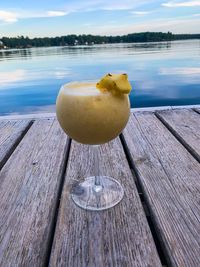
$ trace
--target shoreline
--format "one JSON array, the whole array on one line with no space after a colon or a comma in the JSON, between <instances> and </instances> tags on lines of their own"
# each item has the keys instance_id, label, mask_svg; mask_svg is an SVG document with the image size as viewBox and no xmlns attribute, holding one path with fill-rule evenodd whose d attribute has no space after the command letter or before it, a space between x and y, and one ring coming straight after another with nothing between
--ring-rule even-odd
<instances>
[{"instance_id":1,"label":"shoreline","mask_svg":"<svg viewBox=\"0 0 200 267\"><path fill-rule=\"evenodd\" d=\"M193 33L175 34L169 31L167 32L156 32L149 31L145 32L131 33L123 35L104 35L82 34L78 35L76 34L71 34L59 36L51 37L33 37L29 38L28 36L24 37L25 36L10 37L2 36L0 39L0 47L2 50L11 49L21 49L37 47L53 47L58 46L62 47L73 46L91 46L101 44L139 43L155 43L176 41L191 40L200 40L200 33Z\"/></svg>"},{"instance_id":2,"label":"shoreline","mask_svg":"<svg viewBox=\"0 0 200 267\"><path fill-rule=\"evenodd\" d=\"M19 50L27 49L38 48L48 48L65 47L87 47L105 45L111 45L128 44L145 44L162 43L176 42L181 41L198 40L200 41L200 38L193 38L189 39L184 39L170 40L154 41L136 42L127 42L109 43L105 43L87 44L80 44L68 45L64 45L46 46L40 46L22 47L15 47L11 48L7 47L8 48L0 48L0 52L2 51Z\"/></svg>"}]
</instances>

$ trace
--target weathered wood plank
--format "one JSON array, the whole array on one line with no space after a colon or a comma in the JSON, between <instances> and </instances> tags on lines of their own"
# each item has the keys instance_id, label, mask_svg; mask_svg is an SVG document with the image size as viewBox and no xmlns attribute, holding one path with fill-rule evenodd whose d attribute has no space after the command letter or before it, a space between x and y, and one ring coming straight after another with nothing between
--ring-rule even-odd
<instances>
[{"instance_id":1,"label":"weathered wood plank","mask_svg":"<svg viewBox=\"0 0 200 267\"><path fill-rule=\"evenodd\" d=\"M55 112L53 113L44 113L46 112L42 113L28 114L14 115L0 116L0 121L7 120L20 120L29 119L36 120L41 119L54 118L56 117L56 113Z\"/></svg>"},{"instance_id":2,"label":"weathered wood plank","mask_svg":"<svg viewBox=\"0 0 200 267\"><path fill-rule=\"evenodd\" d=\"M173 110L178 109L187 109L200 108L200 105L198 104L196 105L185 105L175 106L171 106L171 107Z\"/></svg>"},{"instance_id":3,"label":"weathered wood plank","mask_svg":"<svg viewBox=\"0 0 200 267\"><path fill-rule=\"evenodd\" d=\"M62 174L62 170L64 163L64 156L66 149L66 136L60 128L56 120L39 120L34 123L15 150L0 172L0 197L1 201L0 210L0 266L44 266L46 260L49 243L58 194Z\"/></svg>"},{"instance_id":4,"label":"weathered wood plank","mask_svg":"<svg viewBox=\"0 0 200 267\"><path fill-rule=\"evenodd\" d=\"M169 264L173 266L200 266L200 180L200 165L192 156L167 129L153 114L143 114L132 115L132 116L124 132L124 136L132 157L144 195L151 213L156 229Z\"/></svg>"},{"instance_id":5,"label":"weathered wood plank","mask_svg":"<svg viewBox=\"0 0 200 267\"><path fill-rule=\"evenodd\" d=\"M9 157L23 136L26 131L29 127L31 123L31 121L29 120L21 120L17 121L0 121L0 169L1 169L3 165Z\"/></svg>"},{"instance_id":6,"label":"weathered wood plank","mask_svg":"<svg viewBox=\"0 0 200 267\"><path fill-rule=\"evenodd\" d=\"M161 120L180 141L198 160L200 163L200 115L192 110L188 109L183 109L179 110L174 110L173 112L169 111L161 111L156 113L157 115Z\"/></svg>"},{"instance_id":7,"label":"weathered wood plank","mask_svg":"<svg viewBox=\"0 0 200 267\"><path fill-rule=\"evenodd\" d=\"M99 148L100 158L100 174L113 177L120 181L124 187L125 191L124 199L116 206L108 210L97 212L84 210L76 206L71 199L70 194L71 184L86 177L94 175L91 146L86 146L72 142L62 197L55 237L50 262L50 266L70 266L74 267L95 266L160 266L160 262L152 238L142 206L135 185L134 180L126 160L120 140L118 138L107 144L103 145Z\"/></svg>"},{"instance_id":8,"label":"weathered wood plank","mask_svg":"<svg viewBox=\"0 0 200 267\"><path fill-rule=\"evenodd\" d=\"M136 112L143 112L145 111L150 112L154 112L162 110L169 110L184 109L200 109L200 105L187 105L183 106L163 106L153 107L137 108L131 108L131 113Z\"/></svg>"}]
</instances>

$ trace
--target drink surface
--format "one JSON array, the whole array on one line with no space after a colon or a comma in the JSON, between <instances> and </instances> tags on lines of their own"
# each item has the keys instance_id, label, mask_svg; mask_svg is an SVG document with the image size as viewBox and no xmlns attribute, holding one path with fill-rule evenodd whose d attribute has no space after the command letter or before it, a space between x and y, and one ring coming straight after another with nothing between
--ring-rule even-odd
<instances>
[{"instance_id":1,"label":"drink surface","mask_svg":"<svg viewBox=\"0 0 200 267\"><path fill-rule=\"evenodd\" d=\"M130 107L129 98L127 94L113 95L110 91L101 92L97 89L95 83L78 83L70 84L70 83L62 86L58 95L56 105L56 111L58 120L61 126L68 136L69 136L76 141L85 144L94 145L106 143L118 136L127 124L130 112Z\"/></svg>"}]
</instances>

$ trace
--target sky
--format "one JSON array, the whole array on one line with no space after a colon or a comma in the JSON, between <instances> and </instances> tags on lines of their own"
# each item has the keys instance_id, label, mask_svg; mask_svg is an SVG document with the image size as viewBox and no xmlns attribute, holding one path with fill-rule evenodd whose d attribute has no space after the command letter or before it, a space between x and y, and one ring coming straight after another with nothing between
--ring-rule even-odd
<instances>
[{"instance_id":1,"label":"sky","mask_svg":"<svg viewBox=\"0 0 200 267\"><path fill-rule=\"evenodd\" d=\"M200 0L193 1L183 0L88 0L84 1L78 0L7 0L0 2L0 37L7 36L12 37L24 35L31 38L36 37L52 37L73 34L83 34L114 35L122 35L132 33L150 31L158 32L187 33L200 33Z\"/></svg>"}]
</instances>

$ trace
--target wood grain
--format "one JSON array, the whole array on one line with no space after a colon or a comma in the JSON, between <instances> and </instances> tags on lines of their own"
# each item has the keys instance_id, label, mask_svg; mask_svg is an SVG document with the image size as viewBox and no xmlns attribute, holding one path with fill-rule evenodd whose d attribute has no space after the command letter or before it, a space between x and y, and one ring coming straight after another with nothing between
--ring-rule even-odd
<instances>
[{"instance_id":1,"label":"wood grain","mask_svg":"<svg viewBox=\"0 0 200 267\"><path fill-rule=\"evenodd\" d=\"M95 172L93 164L91 146L84 146L73 141L71 147L63 192L56 231L50 262L50 266L69 266L73 267L96 266L160 266L160 262L152 238L149 228L134 182L132 175L126 160L120 140L118 138L113 141L99 147L100 160L99 165L101 175L106 175L115 178L122 183L125 190L125 195L123 200L116 206L108 210L96 212L83 210L75 205L71 199L70 194L71 185L84 178L89 176L93 176Z\"/></svg>"},{"instance_id":2,"label":"wood grain","mask_svg":"<svg viewBox=\"0 0 200 267\"><path fill-rule=\"evenodd\" d=\"M200 180L200 165L191 155L153 114L143 113L132 115L132 116L124 132L124 136L130 152L145 198L151 213L152 219L167 259L170 266L200 266Z\"/></svg>"},{"instance_id":3,"label":"wood grain","mask_svg":"<svg viewBox=\"0 0 200 267\"><path fill-rule=\"evenodd\" d=\"M13 153L0 172L0 197L1 201L0 210L0 266L43 266L46 260L52 226L56 205L56 201L61 180L61 175L64 162L64 156L66 149L66 140L67 138L58 125L56 120L51 119L49 120L39 120L34 123Z\"/></svg>"},{"instance_id":4,"label":"wood grain","mask_svg":"<svg viewBox=\"0 0 200 267\"><path fill-rule=\"evenodd\" d=\"M192 110L188 109L184 109L180 110L174 110L173 112L169 111L161 111L156 113L161 120L172 132L180 141L198 160L200 163L200 115Z\"/></svg>"},{"instance_id":5,"label":"wood grain","mask_svg":"<svg viewBox=\"0 0 200 267\"><path fill-rule=\"evenodd\" d=\"M8 121L4 120L5 121L0 121L0 170L4 164L14 150L17 145L23 136L23 135L28 127L30 126L31 122L30 120L9 121Z\"/></svg>"}]
</instances>

